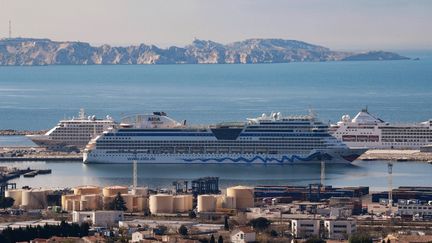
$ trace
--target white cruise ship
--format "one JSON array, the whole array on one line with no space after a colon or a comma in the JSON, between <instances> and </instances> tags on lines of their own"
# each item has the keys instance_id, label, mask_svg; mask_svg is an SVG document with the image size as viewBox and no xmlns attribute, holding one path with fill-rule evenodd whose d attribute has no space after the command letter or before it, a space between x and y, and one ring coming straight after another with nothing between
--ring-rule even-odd
<instances>
[{"instance_id":1,"label":"white cruise ship","mask_svg":"<svg viewBox=\"0 0 432 243\"><path fill-rule=\"evenodd\" d=\"M325 161L339 163L350 163L361 155L367 149L351 149L328 133L328 126L317 120L313 115L284 117L279 113L264 114L257 118L248 119L244 122L232 122L200 127L187 126L186 122L180 123L170 118L163 112L154 112L153 114L129 116L122 120L119 128L103 132L103 134L91 140L84 151L83 163L131 163L135 160L139 163L278 163L316 162Z\"/></svg>"},{"instance_id":2,"label":"white cruise ship","mask_svg":"<svg viewBox=\"0 0 432 243\"><path fill-rule=\"evenodd\" d=\"M84 109L80 109L79 116L75 118L62 120L53 128L43 135L28 135L26 136L39 146L52 150L67 151L78 151L84 149L90 140L103 132L103 131L115 126L114 120L108 116L104 119L98 119L94 116L86 116Z\"/></svg>"},{"instance_id":3,"label":"white cruise ship","mask_svg":"<svg viewBox=\"0 0 432 243\"><path fill-rule=\"evenodd\" d=\"M330 126L330 133L339 140L353 148L357 147L361 147L383 149L420 149L420 147L430 144L432 144L432 120L415 124L391 124L380 119L370 114L366 109L362 109L352 120L349 115L343 115L341 120L336 124Z\"/></svg>"}]
</instances>

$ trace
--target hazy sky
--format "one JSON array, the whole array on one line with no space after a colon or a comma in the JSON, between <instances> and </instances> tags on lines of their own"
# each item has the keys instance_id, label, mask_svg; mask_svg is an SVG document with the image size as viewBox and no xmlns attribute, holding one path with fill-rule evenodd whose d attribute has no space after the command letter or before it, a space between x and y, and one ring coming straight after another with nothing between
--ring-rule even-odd
<instances>
[{"instance_id":1,"label":"hazy sky","mask_svg":"<svg viewBox=\"0 0 432 243\"><path fill-rule=\"evenodd\" d=\"M49 0L0 0L0 37L6 37L8 32L8 19L12 20L12 36L35 37L44 37L56 40L78 40L99 44L106 43L116 45L143 43L150 43L163 46L174 45L182 46L191 42L193 38L208 39L224 43L251 38L281 38L301 40L337 49L432 49L432 1L400 0L366 0L362 1L336 0L211 0Z\"/></svg>"}]
</instances>

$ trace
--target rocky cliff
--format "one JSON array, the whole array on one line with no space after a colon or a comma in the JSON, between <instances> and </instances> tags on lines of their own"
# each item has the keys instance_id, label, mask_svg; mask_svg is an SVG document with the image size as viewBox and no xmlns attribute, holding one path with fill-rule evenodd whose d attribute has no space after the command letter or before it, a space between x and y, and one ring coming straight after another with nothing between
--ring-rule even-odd
<instances>
[{"instance_id":1,"label":"rocky cliff","mask_svg":"<svg viewBox=\"0 0 432 243\"><path fill-rule=\"evenodd\" d=\"M336 61L375 60L394 60L409 59L394 53L378 51L363 53L357 53L333 51L324 47L294 40L272 39L250 39L225 45L211 41L197 40L185 47L177 47L173 46L165 49L152 45L139 45L123 47L115 47L107 45L96 47L84 42L66 42L52 41L48 39L18 38L0 40L0 65L69 65L80 64L84 65L95 64L178 64L182 63L193 64L220 64L243 63L276 63L299 62Z\"/></svg>"}]
</instances>

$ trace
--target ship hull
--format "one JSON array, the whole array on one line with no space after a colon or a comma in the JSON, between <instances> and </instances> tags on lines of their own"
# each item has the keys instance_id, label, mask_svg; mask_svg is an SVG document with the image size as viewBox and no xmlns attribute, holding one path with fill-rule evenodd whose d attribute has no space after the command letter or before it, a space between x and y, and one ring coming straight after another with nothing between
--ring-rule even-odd
<instances>
[{"instance_id":1,"label":"ship hull","mask_svg":"<svg viewBox=\"0 0 432 243\"><path fill-rule=\"evenodd\" d=\"M237 163L254 164L282 164L305 163L317 163L323 161L331 163L339 163L346 164L350 163L359 157L367 149L337 149L333 150L326 150L318 151L314 150L309 153L299 153L279 155L275 154L153 154L115 153L115 155L99 152L97 155L91 152L89 153L84 153L83 162L87 164L101 163L116 164L131 164L135 160L141 164L233 164Z\"/></svg>"}]
</instances>

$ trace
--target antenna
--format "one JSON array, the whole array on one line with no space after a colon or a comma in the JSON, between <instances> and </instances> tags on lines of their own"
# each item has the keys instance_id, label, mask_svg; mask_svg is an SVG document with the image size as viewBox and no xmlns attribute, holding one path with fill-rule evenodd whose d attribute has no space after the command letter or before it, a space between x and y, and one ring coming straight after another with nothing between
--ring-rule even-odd
<instances>
[{"instance_id":1,"label":"antenna","mask_svg":"<svg viewBox=\"0 0 432 243\"><path fill-rule=\"evenodd\" d=\"M9 39L13 38L12 37L12 24L10 19L9 21L9 33L8 31Z\"/></svg>"},{"instance_id":2,"label":"antenna","mask_svg":"<svg viewBox=\"0 0 432 243\"><path fill-rule=\"evenodd\" d=\"M136 194L137 182L137 153L138 152L134 151L133 169L133 186L132 193L135 194Z\"/></svg>"},{"instance_id":3,"label":"antenna","mask_svg":"<svg viewBox=\"0 0 432 243\"><path fill-rule=\"evenodd\" d=\"M326 190L325 189L325 161L323 160L321 160L321 171L320 180L321 178L322 191Z\"/></svg>"},{"instance_id":4,"label":"antenna","mask_svg":"<svg viewBox=\"0 0 432 243\"><path fill-rule=\"evenodd\" d=\"M388 203L390 215L392 214L393 199L392 190L393 186L393 182L392 173L393 165L390 161L388 164Z\"/></svg>"}]
</instances>

